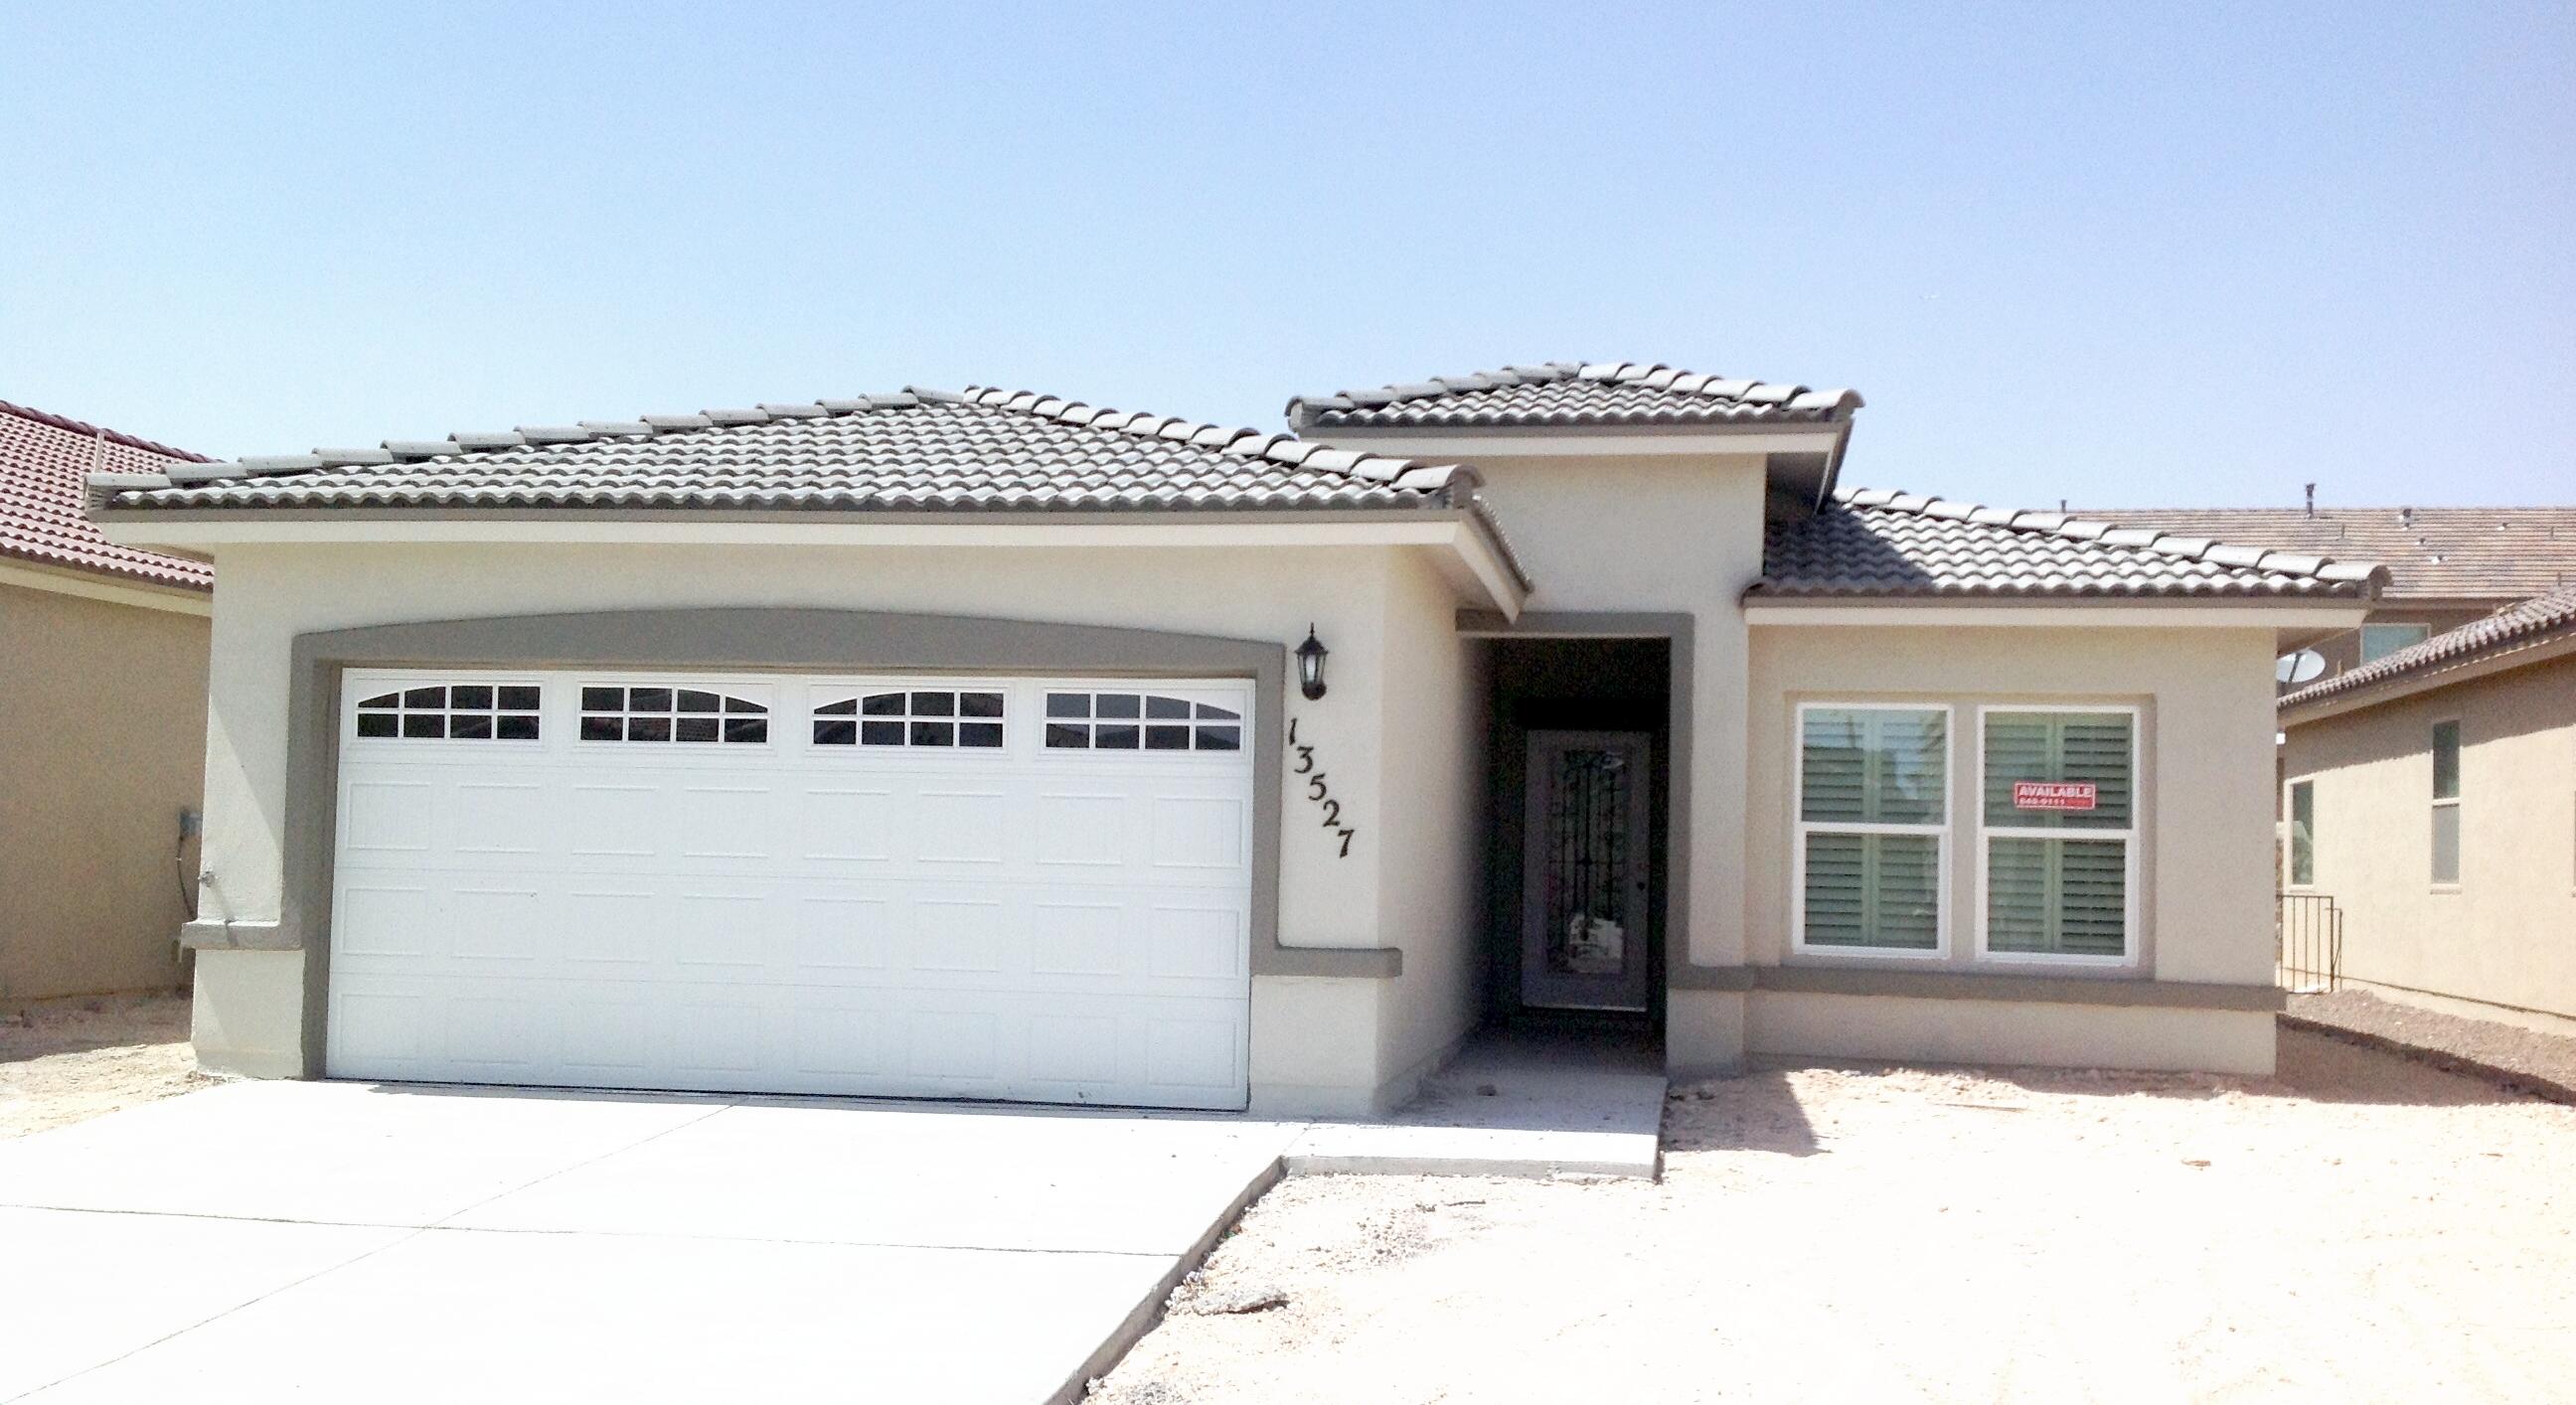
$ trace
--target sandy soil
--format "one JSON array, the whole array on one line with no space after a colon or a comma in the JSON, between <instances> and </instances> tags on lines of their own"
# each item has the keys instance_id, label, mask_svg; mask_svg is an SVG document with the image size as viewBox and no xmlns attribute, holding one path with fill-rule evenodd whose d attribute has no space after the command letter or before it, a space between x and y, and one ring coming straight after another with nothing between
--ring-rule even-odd
<instances>
[{"instance_id":1,"label":"sandy soil","mask_svg":"<svg viewBox=\"0 0 2576 1405\"><path fill-rule=\"evenodd\" d=\"M2285 1031L2280 1080L2004 1071L1820 1068L1765 1072L1679 1090L1668 1106L1664 1184L1360 1177L1291 1178L1265 1197L1092 1399L1130 1405L1262 1402L2334 1400L2576 1399L2576 1113L2337 1040Z\"/></svg>"},{"instance_id":2,"label":"sandy soil","mask_svg":"<svg viewBox=\"0 0 2576 1405\"><path fill-rule=\"evenodd\" d=\"M197 1070L188 1039L189 999L183 994L42 1002L0 1011L0 1139L21 1136L209 1085L218 1080Z\"/></svg>"}]
</instances>

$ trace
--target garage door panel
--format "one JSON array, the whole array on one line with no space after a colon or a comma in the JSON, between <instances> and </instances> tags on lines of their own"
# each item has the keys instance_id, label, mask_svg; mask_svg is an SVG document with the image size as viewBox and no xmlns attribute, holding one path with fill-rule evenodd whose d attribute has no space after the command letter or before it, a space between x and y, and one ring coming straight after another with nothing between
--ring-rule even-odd
<instances>
[{"instance_id":1,"label":"garage door panel","mask_svg":"<svg viewBox=\"0 0 2576 1405\"><path fill-rule=\"evenodd\" d=\"M890 966L897 927L898 902L891 894L842 891L806 892L795 898L792 926L795 941L791 979L799 981L829 980L849 971L885 971Z\"/></svg>"},{"instance_id":2,"label":"garage door panel","mask_svg":"<svg viewBox=\"0 0 2576 1405\"><path fill-rule=\"evenodd\" d=\"M902 689L905 708L958 708L971 691L992 747L963 746L963 719L863 733L852 714L827 746L808 702L876 696L881 680L511 675L542 695L503 742L493 721L442 734L407 711L413 695L484 701L463 674L351 679L401 715L359 733L360 708L344 722L330 1001L330 1069L343 1076L599 1086L1241 1107L1246 1089L1251 769L1242 754L1047 749L1038 715L1051 689L1137 692L1140 686L993 680ZM677 743L677 718L630 741L626 729L668 700L665 683L769 705L760 741ZM1156 684L1147 690L1249 713L1240 684ZM584 690L613 687L620 715L585 719Z\"/></svg>"},{"instance_id":3,"label":"garage door panel","mask_svg":"<svg viewBox=\"0 0 2576 1405\"><path fill-rule=\"evenodd\" d=\"M897 804L893 788L852 786L806 786L800 794L791 831L797 836L796 854L800 859L834 865L885 865L895 861L893 840L899 833Z\"/></svg>"}]
</instances>

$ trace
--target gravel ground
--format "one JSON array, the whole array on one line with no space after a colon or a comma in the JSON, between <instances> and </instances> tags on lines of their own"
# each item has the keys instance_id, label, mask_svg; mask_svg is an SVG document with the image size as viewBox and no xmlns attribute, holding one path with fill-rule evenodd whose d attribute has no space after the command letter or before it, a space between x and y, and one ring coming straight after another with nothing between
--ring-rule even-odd
<instances>
[{"instance_id":1,"label":"gravel ground","mask_svg":"<svg viewBox=\"0 0 2576 1405\"><path fill-rule=\"evenodd\" d=\"M198 1071L188 1041L189 997L178 994L37 1002L0 1013L0 1139L20 1136L210 1085L217 1080Z\"/></svg>"},{"instance_id":2,"label":"gravel ground","mask_svg":"<svg viewBox=\"0 0 2576 1405\"><path fill-rule=\"evenodd\" d=\"M1121 1405L1742 1400L2538 1400L2576 1397L2575 1112L2339 1040L2290 1031L2278 1080L2001 1070L1811 1067L1761 1072L1678 1090L1666 1113L1667 1175L1662 1185L1393 1177L1295 1177L1265 1196L1092 1398Z\"/></svg>"},{"instance_id":3,"label":"gravel ground","mask_svg":"<svg viewBox=\"0 0 2576 1405\"><path fill-rule=\"evenodd\" d=\"M2387 1001L2364 991L2341 991L2332 994L2291 996L2287 1013L2294 1018L2408 1046L2439 1066L2471 1065L2502 1072L2513 1086L2558 1101L2576 1103L2576 1039L2491 1021L2436 1012ZM2474 1066L2459 1071L2478 1072Z\"/></svg>"}]
</instances>

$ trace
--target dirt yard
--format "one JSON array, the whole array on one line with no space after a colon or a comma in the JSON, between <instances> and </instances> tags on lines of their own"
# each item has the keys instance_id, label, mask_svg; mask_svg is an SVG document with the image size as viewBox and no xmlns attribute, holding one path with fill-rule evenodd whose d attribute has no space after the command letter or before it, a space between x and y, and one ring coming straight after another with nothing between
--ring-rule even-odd
<instances>
[{"instance_id":1,"label":"dirt yard","mask_svg":"<svg viewBox=\"0 0 2576 1405\"><path fill-rule=\"evenodd\" d=\"M0 1139L21 1136L206 1086L218 1080L198 1072L188 1040L189 1000L183 995L56 1000L0 1010Z\"/></svg>"},{"instance_id":2,"label":"dirt yard","mask_svg":"<svg viewBox=\"0 0 2576 1405\"><path fill-rule=\"evenodd\" d=\"M2545 1400L2576 1396L2576 1113L2318 1035L2284 1032L2279 1080L1999 1071L1815 1068L1764 1072L1679 1090L1668 1104L1663 1185L1373 1177L1292 1178L1268 1194L1092 1399L1124 1405L1597 1401Z\"/></svg>"}]
</instances>

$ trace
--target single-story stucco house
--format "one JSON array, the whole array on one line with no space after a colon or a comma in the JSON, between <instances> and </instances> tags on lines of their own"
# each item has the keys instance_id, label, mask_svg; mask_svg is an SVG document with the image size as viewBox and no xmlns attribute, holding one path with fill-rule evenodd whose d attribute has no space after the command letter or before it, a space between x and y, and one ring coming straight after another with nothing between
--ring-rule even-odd
<instances>
[{"instance_id":1,"label":"single-story stucco house","mask_svg":"<svg viewBox=\"0 0 2576 1405\"><path fill-rule=\"evenodd\" d=\"M2339 981L2396 1001L2560 1033L2576 1032L2576 753L2576 585L2570 584L2288 694L2281 700L2283 808L2289 818L2283 884L2294 901L2331 905L2340 915Z\"/></svg>"},{"instance_id":2,"label":"single-story stucco house","mask_svg":"<svg viewBox=\"0 0 2576 1405\"><path fill-rule=\"evenodd\" d=\"M177 926L187 918L195 877L194 821L202 790L212 573L203 561L111 544L85 515L85 479L96 471L152 473L201 465L200 455L37 409L0 401L0 1002L173 989L186 978Z\"/></svg>"},{"instance_id":3,"label":"single-story stucco house","mask_svg":"<svg viewBox=\"0 0 2576 1405\"><path fill-rule=\"evenodd\" d=\"M226 582L216 610L195 1041L208 1066L278 1076L931 1096L1324 1113L1386 1108L1485 1022L1526 1012L1586 1011L1697 1071L1763 1053L2268 1072L2273 1060L2269 763L2276 654L2360 622L2382 576L2368 565L1837 485L1861 397L1631 364L1555 364L1291 401L1291 434L1230 429L1001 390L921 391L493 433L93 479L94 514L113 540L211 555Z\"/></svg>"}]
</instances>

